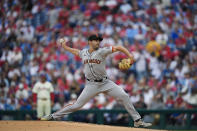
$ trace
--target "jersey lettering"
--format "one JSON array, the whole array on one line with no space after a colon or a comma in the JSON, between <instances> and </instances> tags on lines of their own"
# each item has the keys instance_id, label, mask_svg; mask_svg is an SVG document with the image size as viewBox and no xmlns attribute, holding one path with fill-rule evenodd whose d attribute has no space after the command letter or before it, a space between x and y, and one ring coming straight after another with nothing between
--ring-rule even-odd
<instances>
[{"instance_id":1,"label":"jersey lettering","mask_svg":"<svg viewBox=\"0 0 197 131\"><path fill-rule=\"evenodd\" d=\"M99 64L101 63L101 61L97 59L85 59L84 62L84 64L90 63L94 63Z\"/></svg>"},{"instance_id":2,"label":"jersey lettering","mask_svg":"<svg viewBox=\"0 0 197 131\"><path fill-rule=\"evenodd\" d=\"M42 87L38 87L38 90L41 91L43 90L50 91L49 88Z\"/></svg>"}]
</instances>

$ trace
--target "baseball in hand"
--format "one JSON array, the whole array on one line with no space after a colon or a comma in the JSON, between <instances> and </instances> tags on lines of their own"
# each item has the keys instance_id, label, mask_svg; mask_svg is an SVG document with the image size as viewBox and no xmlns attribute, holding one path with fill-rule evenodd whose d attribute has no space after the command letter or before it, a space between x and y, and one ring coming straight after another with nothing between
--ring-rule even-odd
<instances>
[{"instance_id":1,"label":"baseball in hand","mask_svg":"<svg viewBox=\"0 0 197 131\"><path fill-rule=\"evenodd\" d=\"M58 46L62 46L62 44L66 42L66 39L64 38L60 38L59 40L58 38L57 44Z\"/></svg>"},{"instance_id":2,"label":"baseball in hand","mask_svg":"<svg viewBox=\"0 0 197 131\"><path fill-rule=\"evenodd\" d=\"M64 38L60 38L59 41L61 44L65 42Z\"/></svg>"}]
</instances>

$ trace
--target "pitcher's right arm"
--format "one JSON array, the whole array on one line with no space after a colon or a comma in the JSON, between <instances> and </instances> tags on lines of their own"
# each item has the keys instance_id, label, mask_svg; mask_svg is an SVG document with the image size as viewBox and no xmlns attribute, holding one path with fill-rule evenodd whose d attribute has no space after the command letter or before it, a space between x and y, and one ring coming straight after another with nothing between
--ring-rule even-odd
<instances>
[{"instance_id":1,"label":"pitcher's right arm","mask_svg":"<svg viewBox=\"0 0 197 131\"><path fill-rule=\"evenodd\" d=\"M67 41L67 39L65 38L60 38L57 42L59 46L63 47L65 50L77 56L79 56L79 54L80 50L78 49L72 48L66 45Z\"/></svg>"}]
</instances>

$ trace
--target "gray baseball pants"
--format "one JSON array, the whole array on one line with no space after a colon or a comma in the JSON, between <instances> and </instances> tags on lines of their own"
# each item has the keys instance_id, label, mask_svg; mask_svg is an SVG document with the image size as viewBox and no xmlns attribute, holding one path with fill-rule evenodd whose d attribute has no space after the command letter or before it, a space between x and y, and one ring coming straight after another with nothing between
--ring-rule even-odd
<instances>
[{"instance_id":1,"label":"gray baseball pants","mask_svg":"<svg viewBox=\"0 0 197 131\"><path fill-rule=\"evenodd\" d=\"M86 85L82 92L74 104L71 104L67 105L58 111L52 114L53 118L59 118L64 116L65 115L78 110L92 98L98 94L100 93L104 93L108 94L108 95L113 97L121 102L124 106L133 119L134 121L140 119L141 117L137 111L135 109L133 105L130 101L128 94L119 86L112 81L108 79L107 79L103 82L92 82L88 81L87 80Z\"/></svg>"}]
</instances>

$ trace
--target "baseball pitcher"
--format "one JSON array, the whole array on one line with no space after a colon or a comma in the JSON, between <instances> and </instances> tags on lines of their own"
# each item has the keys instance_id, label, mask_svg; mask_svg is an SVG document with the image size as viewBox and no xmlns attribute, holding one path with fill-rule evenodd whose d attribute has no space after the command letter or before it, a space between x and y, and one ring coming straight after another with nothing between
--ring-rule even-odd
<instances>
[{"instance_id":1,"label":"baseball pitcher","mask_svg":"<svg viewBox=\"0 0 197 131\"><path fill-rule=\"evenodd\" d=\"M105 66L106 64L105 60L107 56L113 53L118 51L122 52L128 56L130 58L122 60L119 64L119 69L124 70L129 69L132 64L134 63L134 59L132 54L130 54L128 50L122 46L114 46L101 48L99 47L100 43L103 39L101 35L100 34L96 34L95 35L91 35L88 39L89 49L78 50L78 49L71 48L66 45L67 41L67 39L65 38L59 39L57 43L60 47L62 47L67 51L71 52L71 53L80 57L81 58L84 65L84 72L86 80L86 84L85 87L80 95L74 104L70 104L64 107L58 111L50 115L45 116L40 119L43 120L54 120L57 118L63 117L65 115L78 110L87 102L92 98L98 94L100 93L104 93L109 95L115 98L120 101L124 106L133 119L134 121L134 126L137 127L147 127L152 125L151 123L147 123L142 120L140 115L135 109L132 103L130 102L128 94L119 86L112 81L107 77L106 72Z\"/></svg>"}]
</instances>

